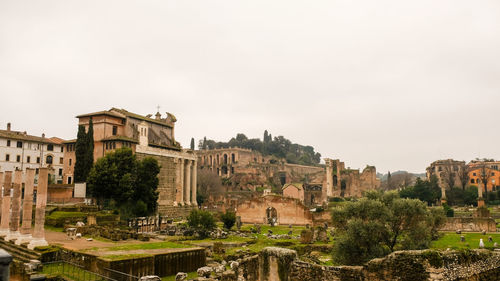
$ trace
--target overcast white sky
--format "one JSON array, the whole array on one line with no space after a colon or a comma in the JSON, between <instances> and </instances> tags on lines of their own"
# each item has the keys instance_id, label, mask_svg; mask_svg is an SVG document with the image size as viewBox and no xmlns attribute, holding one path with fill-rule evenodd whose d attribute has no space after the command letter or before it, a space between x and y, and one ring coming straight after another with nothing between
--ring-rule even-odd
<instances>
[{"instance_id":1,"label":"overcast white sky","mask_svg":"<svg viewBox=\"0 0 500 281\"><path fill-rule=\"evenodd\" d=\"M478 157L500 158L500 133L498 120L500 105L500 0L469 1L457 0L383 0L275 1L271 0L133 1L49 1L0 0L0 128L11 122L14 130L26 130L31 134L75 138L77 129L75 115L117 107L141 114L156 113L156 105L177 116L176 137L187 148L191 137L227 140L239 132L259 139L267 128L274 136L283 135L294 142L313 146L325 157L340 158L353 169L375 164L379 172L399 170L422 172L431 161L444 158L468 160Z\"/></svg>"}]
</instances>

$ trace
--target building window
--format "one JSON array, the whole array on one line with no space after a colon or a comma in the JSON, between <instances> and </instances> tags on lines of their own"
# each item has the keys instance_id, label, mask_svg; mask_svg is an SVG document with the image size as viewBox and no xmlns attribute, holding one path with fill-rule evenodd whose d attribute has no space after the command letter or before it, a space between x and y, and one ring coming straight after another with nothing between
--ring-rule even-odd
<instances>
[{"instance_id":1,"label":"building window","mask_svg":"<svg viewBox=\"0 0 500 281\"><path fill-rule=\"evenodd\" d=\"M59 173L58 171L59 176L62 176L63 172L63 169L59 169Z\"/></svg>"},{"instance_id":2,"label":"building window","mask_svg":"<svg viewBox=\"0 0 500 281\"><path fill-rule=\"evenodd\" d=\"M7 147L10 147L11 143L11 141L9 140L7 140Z\"/></svg>"},{"instance_id":3,"label":"building window","mask_svg":"<svg viewBox=\"0 0 500 281\"><path fill-rule=\"evenodd\" d=\"M115 135L117 135L117 126L113 126L112 130L112 134Z\"/></svg>"},{"instance_id":4,"label":"building window","mask_svg":"<svg viewBox=\"0 0 500 281\"><path fill-rule=\"evenodd\" d=\"M61 146L61 153L64 152L64 146Z\"/></svg>"},{"instance_id":5,"label":"building window","mask_svg":"<svg viewBox=\"0 0 500 281\"><path fill-rule=\"evenodd\" d=\"M476 173L473 173L473 176L476 176Z\"/></svg>"},{"instance_id":6,"label":"building window","mask_svg":"<svg viewBox=\"0 0 500 281\"><path fill-rule=\"evenodd\" d=\"M30 163L31 158L29 157L31 156L27 156L27 163Z\"/></svg>"},{"instance_id":7,"label":"building window","mask_svg":"<svg viewBox=\"0 0 500 281\"><path fill-rule=\"evenodd\" d=\"M23 142L21 141L17 141L16 145L18 149L19 148L22 148L23 146Z\"/></svg>"},{"instance_id":8,"label":"building window","mask_svg":"<svg viewBox=\"0 0 500 281\"><path fill-rule=\"evenodd\" d=\"M39 168L36 168L35 173L38 174L39 174Z\"/></svg>"},{"instance_id":9,"label":"building window","mask_svg":"<svg viewBox=\"0 0 500 281\"><path fill-rule=\"evenodd\" d=\"M21 161L21 157L22 156L18 155L16 157L16 162L20 162Z\"/></svg>"},{"instance_id":10,"label":"building window","mask_svg":"<svg viewBox=\"0 0 500 281\"><path fill-rule=\"evenodd\" d=\"M8 161L6 162L10 161L10 155L8 154L6 154L5 159L5 161Z\"/></svg>"},{"instance_id":11,"label":"building window","mask_svg":"<svg viewBox=\"0 0 500 281\"><path fill-rule=\"evenodd\" d=\"M59 160L59 164L63 164L63 157L60 157Z\"/></svg>"},{"instance_id":12,"label":"building window","mask_svg":"<svg viewBox=\"0 0 500 281\"><path fill-rule=\"evenodd\" d=\"M53 157L50 155L49 154L46 158L46 163L48 164L52 164L53 162Z\"/></svg>"},{"instance_id":13,"label":"building window","mask_svg":"<svg viewBox=\"0 0 500 281\"><path fill-rule=\"evenodd\" d=\"M471 179L471 183L474 184L475 182L475 180L473 179Z\"/></svg>"},{"instance_id":14,"label":"building window","mask_svg":"<svg viewBox=\"0 0 500 281\"><path fill-rule=\"evenodd\" d=\"M48 144L47 147L47 151L53 151L54 149L53 144Z\"/></svg>"},{"instance_id":15,"label":"building window","mask_svg":"<svg viewBox=\"0 0 500 281\"><path fill-rule=\"evenodd\" d=\"M73 165L72 164L72 159L69 159L69 166Z\"/></svg>"},{"instance_id":16,"label":"building window","mask_svg":"<svg viewBox=\"0 0 500 281\"><path fill-rule=\"evenodd\" d=\"M72 182L72 177L68 177L67 182L69 184L73 183Z\"/></svg>"},{"instance_id":17,"label":"building window","mask_svg":"<svg viewBox=\"0 0 500 281\"><path fill-rule=\"evenodd\" d=\"M37 157L36 163L38 163L39 165L40 161L40 157Z\"/></svg>"}]
</instances>

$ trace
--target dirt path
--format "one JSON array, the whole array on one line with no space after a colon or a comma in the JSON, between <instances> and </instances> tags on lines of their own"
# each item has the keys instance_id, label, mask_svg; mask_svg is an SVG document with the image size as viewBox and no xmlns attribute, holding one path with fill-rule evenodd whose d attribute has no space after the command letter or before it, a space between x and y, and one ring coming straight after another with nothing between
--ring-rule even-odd
<instances>
[{"instance_id":1,"label":"dirt path","mask_svg":"<svg viewBox=\"0 0 500 281\"><path fill-rule=\"evenodd\" d=\"M134 240L121 241L117 242L96 240L91 241L87 241L87 238L78 238L74 240L69 239L66 233L47 230L45 230L45 237L48 243L51 244L59 245L70 250L78 251L87 249L96 248L104 248L116 246L145 243L140 241ZM155 240L153 239L148 242L159 242L162 240Z\"/></svg>"}]
</instances>

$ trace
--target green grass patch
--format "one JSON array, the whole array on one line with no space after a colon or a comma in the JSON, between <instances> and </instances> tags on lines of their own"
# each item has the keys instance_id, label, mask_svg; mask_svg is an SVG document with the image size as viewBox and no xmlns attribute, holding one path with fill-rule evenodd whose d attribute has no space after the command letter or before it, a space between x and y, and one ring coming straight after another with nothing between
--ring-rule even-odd
<instances>
[{"instance_id":1,"label":"green grass patch","mask_svg":"<svg viewBox=\"0 0 500 281\"><path fill-rule=\"evenodd\" d=\"M184 240L183 243L188 244L195 245L193 244L206 243L220 242L231 243L244 243L253 240L252 238L243 237L235 236L229 236L225 239L213 239L209 238L196 240Z\"/></svg>"},{"instance_id":2,"label":"green grass patch","mask_svg":"<svg viewBox=\"0 0 500 281\"><path fill-rule=\"evenodd\" d=\"M52 219L70 218L74 218L76 217L80 218L85 218L87 215L82 212L71 212L59 211L55 211L46 217Z\"/></svg>"},{"instance_id":3,"label":"green grass patch","mask_svg":"<svg viewBox=\"0 0 500 281\"><path fill-rule=\"evenodd\" d=\"M272 227L269 225L261 225L261 233L263 234L267 234L269 229L270 230L275 234L288 234L289 231L292 230L292 235L300 235L300 232L306 227L302 226L292 226L292 228L287 227L289 226L284 225L280 225ZM243 231L250 231L250 229L254 226L250 224L246 224L241 227L242 232Z\"/></svg>"},{"instance_id":4,"label":"green grass patch","mask_svg":"<svg viewBox=\"0 0 500 281\"><path fill-rule=\"evenodd\" d=\"M107 248L104 250L113 251L123 251L132 250L153 249L175 248L190 248L193 246L167 241L163 241L165 242L142 243L117 246Z\"/></svg>"},{"instance_id":5,"label":"green grass patch","mask_svg":"<svg viewBox=\"0 0 500 281\"><path fill-rule=\"evenodd\" d=\"M101 257L104 259L112 261L122 260L133 259L148 257L152 257L152 255L150 254L127 254L125 255L108 255Z\"/></svg>"},{"instance_id":6,"label":"green grass patch","mask_svg":"<svg viewBox=\"0 0 500 281\"><path fill-rule=\"evenodd\" d=\"M446 249L448 248L456 250L459 249L475 249L479 248L479 242L482 238L486 248L492 248L495 242L500 243L500 233L487 233L485 236L481 233L467 233L457 234L453 232L445 232L439 239L431 243L431 249ZM460 242L460 237L462 234L465 238L465 242ZM488 237L492 235L493 242L488 242Z\"/></svg>"},{"instance_id":7,"label":"green grass patch","mask_svg":"<svg viewBox=\"0 0 500 281\"><path fill-rule=\"evenodd\" d=\"M65 280L70 279L68 280L78 281L99 280L103 280L101 277L91 272L84 270L79 267L64 263L53 263L51 264L46 264L44 265L41 273L46 275L49 277L53 277L55 276L60 277L64 277Z\"/></svg>"}]
</instances>

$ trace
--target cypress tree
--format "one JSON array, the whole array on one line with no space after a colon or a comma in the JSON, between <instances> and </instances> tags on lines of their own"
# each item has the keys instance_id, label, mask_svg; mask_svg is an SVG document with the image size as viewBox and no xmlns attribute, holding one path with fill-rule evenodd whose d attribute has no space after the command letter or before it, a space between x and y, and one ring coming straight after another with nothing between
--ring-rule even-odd
<instances>
[{"instance_id":1,"label":"cypress tree","mask_svg":"<svg viewBox=\"0 0 500 281\"><path fill-rule=\"evenodd\" d=\"M202 149L207 149L207 140L206 135L203 140Z\"/></svg>"},{"instance_id":2,"label":"cypress tree","mask_svg":"<svg viewBox=\"0 0 500 281\"><path fill-rule=\"evenodd\" d=\"M93 155L94 150L94 146L93 127L93 122L91 117L89 121L89 126L86 138L87 143L86 160L85 180L86 180L94 162L94 153Z\"/></svg>"},{"instance_id":3,"label":"cypress tree","mask_svg":"<svg viewBox=\"0 0 500 281\"><path fill-rule=\"evenodd\" d=\"M74 178L75 182L81 182L85 181L86 176L87 158L86 154L87 150L87 135L85 132L85 127L82 125L78 125L78 131L77 138L75 148L75 155Z\"/></svg>"},{"instance_id":4,"label":"cypress tree","mask_svg":"<svg viewBox=\"0 0 500 281\"><path fill-rule=\"evenodd\" d=\"M193 150L195 149L195 142L193 137L191 140L190 147L190 149Z\"/></svg>"}]
</instances>

